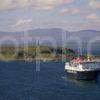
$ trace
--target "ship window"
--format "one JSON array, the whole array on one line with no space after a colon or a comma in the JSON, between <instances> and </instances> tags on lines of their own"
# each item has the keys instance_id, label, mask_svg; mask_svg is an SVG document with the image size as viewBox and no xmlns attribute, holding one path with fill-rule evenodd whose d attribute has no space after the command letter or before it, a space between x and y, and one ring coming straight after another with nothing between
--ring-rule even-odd
<instances>
[{"instance_id":1,"label":"ship window","mask_svg":"<svg viewBox=\"0 0 100 100\"><path fill-rule=\"evenodd\" d=\"M96 62L83 62L79 63L84 66L82 67L85 69L91 68L95 68L93 67L96 66L100 63Z\"/></svg>"}]
</instances>

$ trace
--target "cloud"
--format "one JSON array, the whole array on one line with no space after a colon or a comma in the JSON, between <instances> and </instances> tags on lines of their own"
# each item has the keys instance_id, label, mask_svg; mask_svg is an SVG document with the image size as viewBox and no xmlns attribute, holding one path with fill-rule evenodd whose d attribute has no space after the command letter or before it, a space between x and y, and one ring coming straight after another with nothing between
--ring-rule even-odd
<instances>
[{"instance_id":1,"label":"cloud","mask_svg":"<svg viewBox=\"0 0 100 100\"><path fill-rule=\"evenodd\" d=\"M91 29L96 30L100 30L100 22L92 22L94 23L84 22L84 23L80 21L74 20L70 21L72 20L68 21L70 20L62 20L61 23L57 24L61 26L58 26L66 29L66 30L73 31L86 30L90 29L89 30Z\"/></svg>"},{"instance_id":2,"label":"cloud","mask_svg":"<svg viewBox=\"0 0 100 100\"><path fill-rule=\"evenodd\" d=\"M64 4L72 3L74 0L0 0L0 10L4 10L13 9L27 7L31 7L35 9L50 9L56 6Z\"/></svg>"},{"instance_id":3,"label":"cloud","mask_svg":"<svg viewBox=\"0 0 100 100\"><path fill-rule=\"evenodd\" d=\"M72 14L76 14L80 12L80 10L76 8L74 9L72 9L71 12Z\"/></svg>"},{"instance_id":4,"label":"cloud","mask_svg":"<svg viewBox=\"0 0 100 100\"><path fill-rule=\"evenodd\" d=\"M89 6L93 9L100 9L100 0L89 0Z\"/></svg>"},{"instance_id":5,"label":"cloud","mask_svg":"<svg viewBox=\"0 0 100 100\"><path fill-rule=\"evenodd\" d=\"M86 19L91 22L91 24L95 25L96 26L100 26L100 16L98 16L94 13L92 14L88 14L90 15L86 16Z\"/></svg>"},{"instance_id":6,"label":"cloud","mask_svg":"<svg viewBox=\"0 0 100 100\"><path fill-rule=\"evenodd\" d=\"M87 17L86 15L86 19L91 20L98 20L100 18L94 13L93 14L89 14Z\"/></svg>"},{"instance_id":7,"label":"cloud","mask_svg":"<svg viewBox=\"0 0 100 100\"><path fill-rule=\"evenodd\" d=\"M0 10L4 10L13 9L17 8L24 7L28 6L29 2L28 4L28 0L0 0Z\"/></svg>"},{"instance_id":8,"label":"cloud","mask_svg":"<svg viewBox=\"0 0 100 100\"><path fill-rule=\"evenodd\" d=\"M15 24L11 26L11 29L27 29L31 27L33 25L32 20L33 19L21 19L17 20Z\"/></svg>"},{"instance_id":9,"label":"cloud","mask_svg":"<svg viewBox=\"0 0 100 100\"><path fill-rule=\"evenodd\" d=\"M66 14L77 14L81 11L77 8L62 8L60 11L60 15L62 15L62 16Z\"/></svg>"}]
</instances>

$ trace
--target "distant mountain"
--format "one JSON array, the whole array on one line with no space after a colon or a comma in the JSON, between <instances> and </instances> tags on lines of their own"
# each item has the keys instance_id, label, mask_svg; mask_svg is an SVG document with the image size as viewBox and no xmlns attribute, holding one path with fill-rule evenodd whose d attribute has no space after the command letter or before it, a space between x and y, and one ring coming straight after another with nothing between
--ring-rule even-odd
<instances>
[{"instance_id":1,"label":"distant mountain","mask_svg":"<svg viewBox=\"0 0 100 100\"><path fill-rule=\"evenodd\" d=\"M96 43L100 40L100 31L92 30L86 30L74 31L70 32L59 28L53 28L49 29L38 29L30 30L24 33L25 32L0 32L0 41L1 43L3 38L4 41L8 39L8 41L10 37L12 41L13 39L18 41L19 44L23 44L23 39L26 44L26 41L30 41L30 43L36 44L36 42L37 38L40 42L41 43L47 45L52 45L57 44L59 46L65 43L67 45L65 46L73 49L78 49L77 47L77 43L73 40L77 39L77 41L80 42L78 39L78 38L82 41L83 49L86 49L87 43L88 43L93 40L94 40L95 44L94 42L95 45L93 45L93 48L96 48L96 50L99 50L98 47L99 49L99 45L98 44L100 43ZM67 42L70 38L71 39L69 43ZM27 33L27 36L24 35Z\"/></svg>"},{"instance_id":2,"label":"distant mountain","mask_svg":"<svg viewBox=\"0 0 100 100\"><path fill-rule=\"evenodd\" d=\"M88 41L98 37L100 37L100 31L92 30L82 30L80 31L76 31L72 32L71 31L72 35L77 36L81 39L82 39L83 42L88 42Z\"/></svg>"},{"instance_id":3,"label":"distant mountain","mask_svg":"<svg viewBox=\"0 0 100 100\"><path fill-rule=\"evenodd\" d=\"M89 41L91 39L98 37L100 37L100 31L92 30L88 30L74 31L70 32L59 28L52 28L50 29L39 29L29 30L26 32L25 33L28 33L29 37L38 38L38 37L41 38L49 37L57 39L59 41L64 41L62 40L61 40L64 34L66 33L66 39L68 39L70 37L78 37L84 42ZM24 37L24 33L25 32L0 32L0 38L5 37L3 38L7 37L11 37L20 38Z\"/></svg>"}]
</instances>

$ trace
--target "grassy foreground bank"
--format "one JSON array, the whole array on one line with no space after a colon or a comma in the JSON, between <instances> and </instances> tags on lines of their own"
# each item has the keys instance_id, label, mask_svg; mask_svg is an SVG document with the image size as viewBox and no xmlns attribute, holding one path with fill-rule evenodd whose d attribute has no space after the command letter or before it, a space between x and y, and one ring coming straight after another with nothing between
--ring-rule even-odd
<instances>
[{"instance_id":1,"label":"grassy foreground bank","mask_svg":"<svg viewBox=\"0 0 100 100\"><path fill-rule=\"evenodd\" d=\"M68 60L72 59L75 55L75 52L73 50L65 48L60 47L54 48L56 47L46 46L20 46L15 48L14 46L5 46L1 48L0 56L0 60L38 60L49 61L47 60L52 61L56 61L63 60L67 59Z\"/></svg>"}]
</instances>

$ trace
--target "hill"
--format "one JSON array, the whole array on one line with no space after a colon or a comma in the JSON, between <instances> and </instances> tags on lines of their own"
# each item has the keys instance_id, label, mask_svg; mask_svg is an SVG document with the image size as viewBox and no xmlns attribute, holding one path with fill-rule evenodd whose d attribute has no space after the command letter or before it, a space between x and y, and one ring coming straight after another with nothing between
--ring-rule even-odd
<instances>
[{"instance_id":1,"label":"hill","mask_svg":"<svg viewBox=\"0 0 100 100\"><path fill-rule=\"evenodd\" d=\"M26 32L0 32L0 43L2 42L2 38L4 40L9 40L10 37L10 40L16 40L18 45L23 45L27 43L28 40L28 44L34 44L38 43L35 41L39 40L40 42L40 44L48 46L48 45L50 46L54 45L52 46L63 46L63 44L65 44L64 46L67 48L71 49L77 52L78 52L79 47L77 47L77 42L75 42L75 39L78 39L76 41L80 42L81 39L82 45L82 49L84 53L87 49L87 44L93 40L94 40L94 43L92 43L92 51L96 52L94 53L99 53L99 51L100 47L99 49L100 44L99 46L100 42L99 44L100 40L99 42L100 38L100 31L92 30L86 30L74 31L70 32L59 28L52 28L50 29L39 29L29 30ZM70 42L66 42L70 39L71 36L71 38ZM27 33L27 36L24 35ZM79 37L80 40L78 40ZM8 43L7 41L6 43Z\"/></svg>"}]
</instances>

